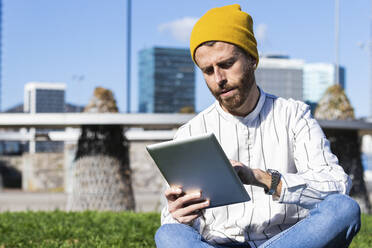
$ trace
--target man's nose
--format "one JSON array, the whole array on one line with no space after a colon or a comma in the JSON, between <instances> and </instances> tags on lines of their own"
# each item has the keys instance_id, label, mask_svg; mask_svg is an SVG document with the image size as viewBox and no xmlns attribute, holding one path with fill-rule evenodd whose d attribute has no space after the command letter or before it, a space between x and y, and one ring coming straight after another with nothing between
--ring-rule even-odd
<instances>
[{"instance_id":1,"label":"man's nose","mask_svg":"<svg viewBox=\"0 0 372 248\"><path fill-rule=\"evenodd\" d=\"M221 86L225 84L226 83L226 79L225 74L220 68L215 68L215 82Z\"/></svg>"}]
</instances>

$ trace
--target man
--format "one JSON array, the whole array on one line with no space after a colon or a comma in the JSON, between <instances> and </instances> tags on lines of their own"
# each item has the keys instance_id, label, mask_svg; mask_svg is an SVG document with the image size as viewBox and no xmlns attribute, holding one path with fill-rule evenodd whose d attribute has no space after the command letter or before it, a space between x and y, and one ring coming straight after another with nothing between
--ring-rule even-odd
<instances>
[{"instance_id":1,"label":"man","mask_svg":"<svg viewBox=\"0 0 372 248\"><path fill-rule=\"evenodd\" d=\"M162 224L155 236L157 247L281 247L347 247L360 227L360 210L358 204L346 195L351 187L350 179L339 165L336 157L331 153L329 144L317 122L311 116L309 107L302 102L280 98L266 93L256 85L254 73L259 60L251 17L240 9L240 5L232 5L210 10L196 23L191 34L190 49L192 58L202 72L208 87L217 101L178 130L175 138L178 139L213 131L251 197L251 201L214 208L205 209L209 204L208 200L194 202L203 198L202 191L187 195L180 187L172 186L164 192L168 203L162 214Z\"/></svg>"}]
</instances>

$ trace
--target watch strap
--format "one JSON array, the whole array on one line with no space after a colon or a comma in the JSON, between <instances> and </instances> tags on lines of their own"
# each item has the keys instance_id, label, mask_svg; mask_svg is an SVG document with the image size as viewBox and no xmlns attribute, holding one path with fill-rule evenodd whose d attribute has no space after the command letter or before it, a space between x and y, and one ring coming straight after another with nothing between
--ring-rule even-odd
<instances>
[{"instance_id":1,"label":"watch strap","mask_svg":"<svg viewBox=\"0 0 372 248\"><path fill-rule=\"evenodd\" d=\"M281 175L277 170L269 169L267 171L271 176L271 184L269 189L265 188L265 194L272 195L276 192L277 187L280 181Z\"/></svg>"}]
</instances>

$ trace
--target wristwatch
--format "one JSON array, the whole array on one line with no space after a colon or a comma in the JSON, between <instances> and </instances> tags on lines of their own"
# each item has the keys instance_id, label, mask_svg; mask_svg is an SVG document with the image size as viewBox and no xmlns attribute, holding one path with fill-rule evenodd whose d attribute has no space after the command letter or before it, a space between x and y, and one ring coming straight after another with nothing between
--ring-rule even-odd
<instances>
[{"instance_id":1,"label":"wristwatch","mask_svg":"<svg viewBox=\"0 0 372 248\"><path fill-rule=\"evenodd\" d=\"M280 181L281 175L277 170L272 169L268 169L265 171L271 175L271 184L269 189L267 188L264 189L265 193L265 194L272 195L276 192L277 187Z\"/></svg>"}]
</instances>

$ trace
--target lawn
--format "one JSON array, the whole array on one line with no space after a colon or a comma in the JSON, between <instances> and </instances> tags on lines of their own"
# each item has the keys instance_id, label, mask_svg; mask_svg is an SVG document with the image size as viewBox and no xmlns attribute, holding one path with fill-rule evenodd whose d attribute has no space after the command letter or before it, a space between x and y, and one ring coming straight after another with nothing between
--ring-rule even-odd
<instances>
[{"instance_id":1,"label":"lawn","mask_svg":"<svg viewBox=\"0 0 372 248\"><path fill-rule=\"evenodd\" d=\"M32 212L4 213L0 214L0 248L13 247L82 247L90 248L95 247L119 247L138 248L155 247L153 239L154 234L159 225L159 213L146 213L146 214L126 212L117 213L109 212L69 212L55 211L53 212Z\"/></svg>"},{"instance_id":2,"label":"lawn","mask_svg":"<svg viewBox=\"0 0 372 248\"><path fill-rule=\"evenodd\" d=\"M155 247L153 239L154 234L159 225L159 213L141 213L123 212L119 213L107 212L96 212L92 211L84 212L69 212L56 211L52 212L36 212L0 213L0 248L15 247L97 247L113 247L140 248ZM362 229L351 245L352 248L368 248L372 247L372 215L362 215Z\"/></svg>"},{"instance_id":3,"label":"lawn","mask_svg":"<svg viewBox=\"0 0 372 248\"><path fill-rule=\"evenodd\" d=\"M351 243L350 248L371 248L372 246L372 215L362 215L362 225L361 229L356 237L354 237L352 244Z\"/></svg>"}]
</instances>

